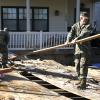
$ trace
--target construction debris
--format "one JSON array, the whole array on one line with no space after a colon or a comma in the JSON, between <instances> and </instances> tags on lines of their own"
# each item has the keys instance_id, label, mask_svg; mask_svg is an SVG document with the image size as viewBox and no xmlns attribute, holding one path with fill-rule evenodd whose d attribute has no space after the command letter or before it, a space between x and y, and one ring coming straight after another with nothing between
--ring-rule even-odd
<instances>
[{"instance_id":1,"label":"construction debris","mask_svg":"<svg viewBox=\"0 0 100 100\"><path fill-rule=\"evenodd\" d=\"M100 98L100 79L99 74L100 76L100 70L97 70L89 68L89 73L87 83L87 89L83 91L77 89L75 85L75 82L77 82L77 76L75 71L75 67L73 66L65 66L59 63L54 61L55 60L44 60L36 59L38 60L28 59L23 59L20 61L13 61L14 65L13 68L7 68L6 72L7 72L7 69L9 73L5 73L5 76L2 80L1 78L0 87L0 100L20 100L20 98L23 100L53 100L54 97L55 99L56 100L69 100L71 99L64 96L62 96L54 92L47 89L45 89L40 85L33 81L32 82L27 79L21 75L19 74L24 71L25 72L30 73L35 76L49 83L62 89L66 91L68 91L77 95L79 95L82 97L86 97L84 98L95 100L100 100L97 98ZM5 69L0 69L1 74ZM12 71L14 70L16 70L16 71ZM6 99L3 99L4 98Z\"/></svg>"},{"instance_id":2,"label":"construction debris","mask_svg":"<svg viewBox=\"0 0 100 100\"><path fill-rule=\"evenodd\" d=\"M6 75L4 79L3 77L3 79L0 83L0 100L48 100L46 99L50 100L54 100L52 99L55 98L55 100L70 100L69 98L62 96L61 96L58 94L52 91L50 91L47 89L34 82L29 81L29 80L17 73L18 72L12 71L14 72L8 73Z\"/></svg>"},{"instance_id":3,"label":"construction debris","mask_svg":"<svg viewBox=\"0 0 100 100\"><path fill-rule=\"evenodd\" d=\"M27 68L28 65L29 68L34 67L36 71L30 72L37 77L41 78L41 79L50 83L63 89L64 90L66 90L78 95L80 95L89 99L96 100L100 100L97 98L100 98L100 79L99 74L100 76L100 70L97 70L89 68L89 73L87 83L87 88L84 93L84 91L77 90L76 85L75 87L75 82L77 82L77 78L75 70L75 67L71 66L65 66L58 63L52 60L45 60L41 61L39 59L35 60L23 60L23 62L19 61L14 62L17 64L19 64Z\"/></svg>"}]
</instances>

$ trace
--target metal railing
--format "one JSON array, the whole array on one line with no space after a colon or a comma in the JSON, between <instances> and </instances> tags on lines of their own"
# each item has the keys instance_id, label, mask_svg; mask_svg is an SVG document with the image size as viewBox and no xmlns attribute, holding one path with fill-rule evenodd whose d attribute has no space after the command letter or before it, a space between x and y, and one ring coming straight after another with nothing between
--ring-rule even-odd
<instances>
[{"instance_id":1,"label":"metal railing","mask_svg":"<svg viewBox=\"0 0 100 100\"><path fill-rule=\"evenodd\" d=\"M61 44L62 44L66 41L67 33L68 32L45 32L39 31L41 32L9 32L10 36L10 41L8 46L9 50L34 50L50 47L55 46Z\"/></svg>"}]
</instances>

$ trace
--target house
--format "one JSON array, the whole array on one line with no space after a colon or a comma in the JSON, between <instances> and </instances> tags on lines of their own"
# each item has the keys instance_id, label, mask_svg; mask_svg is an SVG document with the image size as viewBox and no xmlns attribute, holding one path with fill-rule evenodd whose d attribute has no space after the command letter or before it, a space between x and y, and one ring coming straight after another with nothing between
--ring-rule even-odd
<instances>
[{"instance_id":1,"label":"house","mask_svg":"<svg viewBox=\"0 0 100 100\"><path fill-rule=\"evenodd\" d=\"M9 49L12 50L20 50L24 49L25 50L34 49L34 50L52 46L64 43L66 39L67 33L70 29L71 25L73 25L73 23L79 20L80 9L82 11L84 10L89 12L90 16L90 21L93 25L95 20L94 14L95 16L95 2L97 2L100 0L0 0L0 27L2 30L5 26L6 27L9 29L10 37Z\"/></svg>"},{"instance_id":2,"label":"house","mask_svg":"<svg viewBox=\"0 0 100 100\"><path fill-rule=\"evenodd\" d=\"M99 33L100 31L100 17L99 19L100 13L100 2L96 2L95 5L95 16L94 20L95 18L96 29Z\"/></svg>"}]
</instances>

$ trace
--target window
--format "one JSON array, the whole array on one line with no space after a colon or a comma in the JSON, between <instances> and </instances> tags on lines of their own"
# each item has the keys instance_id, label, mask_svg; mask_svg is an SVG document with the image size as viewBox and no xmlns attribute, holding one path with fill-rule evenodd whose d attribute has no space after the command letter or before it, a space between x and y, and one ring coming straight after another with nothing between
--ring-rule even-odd
<instances>
[{"instance_id":1,"label":"window","mask_svg":"<svg viewBox=\"0 0 100 100\"><path fill-rule=\"evenodd\" d=\"M26 31L26 9L24 8L19 8L18 13L18 30L21 31Z\"/></svg>"},{"instance_id":2,"label":"window","mask_svg":"<svg viewBox=\"0 0 100 100\"><path fill-rule=\"evenodd\" d=\"M2 28L6 27L11 31L26 31L26 9L24 8L10 8L12 7L8 8L4 7L2 9L2 18L1 16L2 20Z\"/></svg>"},{"instance_id":3,"label":"window","mask_svg":"<svg viewBox=\"0 0 100 100\"><path fill-rule=\"evenodd\" d=\"M2 19L2 28L6 27L11 31L26 31L26 8L24 7L2 7L2 11L1 9L2 13L1 17ZM31 16L30 14L31 18L31 30L34 31L40 31L40 30L44 31L48 31L48 8L40 8L36 7L38 8L31 8L30 12Z\"/></svg>"},{"instance_id":4,"label":"window","mask_svg":"<svg viewBox=\"0 0 100 100\"><path fill-rule=\"evenodd\" d=\"M32 10L33 14L32 19L32 27L33 25L32 30L35 31L40 31L40 30L44 31L48 31L48 8L33 8L33 12Z\"/></svg>"},{"instance_id":5,"label":"window","mask_svg":"<svg viewBox=\"0 0 100 100\"><path fill-rule=\"evenodd\" d=\"M15 8L4 8L2 9L3 13L2 16L3 14L2 18L3 22L2 20L3 27L7 27L11 30L12 28L12 30L16 30L16 24L17 26L16 20L17 18L16 13L17 15L16 10Z\"/></svg>"}]
</instances>

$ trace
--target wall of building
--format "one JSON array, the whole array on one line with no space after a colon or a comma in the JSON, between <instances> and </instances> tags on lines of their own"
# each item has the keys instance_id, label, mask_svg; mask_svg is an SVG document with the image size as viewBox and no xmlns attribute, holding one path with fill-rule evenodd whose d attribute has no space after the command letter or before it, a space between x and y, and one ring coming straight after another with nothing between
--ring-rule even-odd
<instances>
[{"instance_id":1,"label":"wall of building","mask_svg":"<svg viewBox=\"0 0 100 100\"><path fill-rule=\"evenodd\" d=\"M67 21L68 21L67 17L69 16L68 9L68 5L71 5L69 4L68 3L69 0L44 0L40 1L42 0L38 0L36 1L32 1L32 5L34 6L38 5L37 6L43 7L47 6L45 7L49 7L49 31L59 31L59 32L63 31L67 31ZM59 16L55 16L55 11L58 10L59 12Z\"/></svg>"},{"instance_id":2,"label":"wall of building","mask_svg":"<svg viewBox=\"0 0 100 100\"><path fill-rule=\"evenodd\" d=\"M49 9L49 31L57 31L61 32L63 31L67 31L67 26L69 27L73 25L74 21L74 9L76 5L76 0L31 0L31 6L34 7L48 7ZM0 6L26 6L26 0L0 0ZM80 1L84 3L86 8L90 8L90 10L92 10L92 4L91 5L92 0L82 0ZM55 16L55 11L58 10L59 12L59 16ZM92 18L93 14L92 11L90 12L91 20L92 22L93 16Z\"/></svg>"},{"instance_id":3,"label":"wall of building","mask_svg":"<svg viewBox=\"0 0 100 100\"><path fill-rule=\"evenodd\" d=\"M68 23L68 27L72 26L76 19L75 18L75 12L76 4L76 0L68 0L68 14L67 19ZM93 26L94 20L94 6L95 2L92 1L94 0L80 0L80 4L84 3L83 4L85 5L84 8L89 8L90 10L90 22Z\"/></svg>"},{"instance_id":4,"label":"wall of building","mask_svg":"<svg viewBox=\"0 0 100 100\"><path fill-rule=\"evenodd\" d=\"M34 7L48 7L49 9L49 31L66 31L67 29L67 18L65 18L71 15L68 13L68 9L67 5L70 5L66 2L69 0L31 0L31 6ZM0 1L0 6L25 6L26 4L26 0L4 0ZM59 16L55 16L55 10L58 10L59 12Z\"/></svg>"},{"instance_id":5,"label":"wall of building","mask_svg":"<svg viewBox=\"0 0 100 100\"><path fill-rule=\"evenodd\" d=\"M95 17L94 15L95 19L94 21L96 22L96 29L99 33L100 31L100 2L97 2L95 5Z\"/></svg>"},{"instance_id":6,"label":"wall of building","mask_svg":"<svg viewBox=\"0 0 100 100\"><path fill-rule=\"evenodd\" d=\"M90 8L90 23L93 24L94 14L94 6L93 2L94 4L93 0L82 0L81 3L84 3L85 7L84 5L85 8Z\"/></svg>"},{"instance_id":7,"label":"wall of building","mask_svg":"<svg viewBox=\"0 0 100 100\"><path fill-rule=\"evenodd\" d=\"M72 26L74 22L74 12L75 4L76 6L75 0L68 0L68 17L67 15L68 19L67 18L68 22L68 27Z\"/></svg>"}]
</instances>

